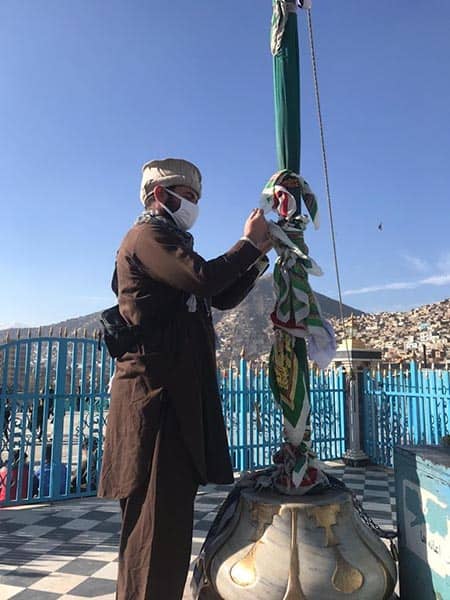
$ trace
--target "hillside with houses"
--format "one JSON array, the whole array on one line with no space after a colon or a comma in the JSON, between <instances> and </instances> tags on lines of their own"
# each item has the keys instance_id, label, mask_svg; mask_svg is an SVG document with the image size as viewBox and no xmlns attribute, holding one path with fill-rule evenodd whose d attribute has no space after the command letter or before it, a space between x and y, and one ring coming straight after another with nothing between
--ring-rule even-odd
<instances>
[{"instance_id":1,"label":"hillside with houses","mask_svg":"<svg viewBox=\"0 0 450 600\"><path fill-rule=\"evenodd\" d=\"M334 326L338 343L349 333L349 328L367 346L381 351L384 362L396 363L414 358L429 365L445 367L450 366L450 298L433 304L424 305L405 312L364 313L356 308L347 305L343 305L344 327L340 321L339 302L323 295L317 294L324 316L330 320ZM267 360L272 342L273 330L270 318L274 303L274 295L271 276L266 276L261 279L246 299L236 308L226 311L213 310L213 316L217 337L217 355L219 364L226 365L231 361L238 361L243 348L248 360ZM11 329L0 331L0 342L18 337L53 336L94 336L99 329L99 312L67 320L62 322L31 329Z\"/></svg>"},{"instance_id":2,"label":"hillside with houses","mask_svg":"<svg viewBox=\"0 0 450 600\"><path fill-rule=\"evenodd\" d=\"M332 319L338 340L342 340L351 328L353 333L367 346L381 350L383 362L396 363L413 359L426 364L429 368L432 364L437 367L450 368L450 297L440 302L424 305L406 312L384 312L371 314L367 313L346 319L344 329L338 319Z\"/></svg>"}]
</instances>

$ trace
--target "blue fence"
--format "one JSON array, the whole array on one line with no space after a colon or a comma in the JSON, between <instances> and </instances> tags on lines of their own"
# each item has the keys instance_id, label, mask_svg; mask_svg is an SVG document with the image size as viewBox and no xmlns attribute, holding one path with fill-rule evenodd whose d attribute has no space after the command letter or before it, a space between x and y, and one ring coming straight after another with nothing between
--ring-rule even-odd
<instances>
[{"instance_id":1,"label":"blue fence","mask_svg":"<svg viewBox=\"0 0 450 600\"><path fill-rule=\"evenodd\" d=\"M45 501L95 494L102 455L103 442L109 406L108 383L115 367L104 346L91 339L45 337L15 340L0 346L0 505ZM438 444L444 435L450 434L450 375L448 371L418 369L414 362L408 368L364 370L360 392L364 449L373 462L392 467L394 445L399 444ZM276 407L269 389L267 367L248 363L242 359L239 365L220 372L219 380L233 466L237 471L269 466L273 452L279 448L283 438L281 411ZM313 448L322 460L340 458L346 450L346 384L344 371L331 369L327 371L311 371L311 419Z\"/></svg>"},{"instance_id":2,"label":"blue fence","mask_svg":"<svg viewBox=\"0 0 450 600\"><path fill-rule=\"evenodd\" d=\"M109 400L107 386L114 366L103 345L99 347L94 339L60 338L18 339L0 346L0 429L1 433L0 456L2 463L0 471L0 505L44 501L95 494Z\"/></svg>"},{"instance_id":3,"label":"blue fence","mask_svg":"<svg viewBox=\"0 0 450 600\"><path fill-rule=\"evenodd\" d=\"M273 452L279 448L283 440L282 413L276 406L269 388L267 367L249 364L245 360L241 360L238 368L231 368L219 374L219 381L223 402L223 410L227 427L232 461L234 469L239 471L262 467L270 465ZM310 397L311 410L312 444L314 450L322 460L340 458L345 452L345 379L343 369L324 371L310 370L311 398Z\"/></svg>"},{"instance_id":4,"label":"blue fence","mask_svg":"<svg viewBox=\"0 0 450 600\"><path fill-rule=\"evenodd\" d=\"M0 457L3 465L0 470L0 506L62 499L95 494L102 455L103 442L109 405L108 383L113 372L114 364L103 345L92 339L49 337L15 340L0 346ZM270 465L272 453L279 448L283 436L281 411L274 404L268 384L267 368L261 365L252 365L241 359L239 366L219 373L219 381L234 470L245 470ZM331 370L326 372L311 372L311 418L313 447L321 459L339 458L345 451L345 379L342 370Z\"/></svg>"},{"instance_id":5,"label":"blue fence","mask_svg":"<svg viewBox=\"0 0 450 600\"><path fill-rule=\"evenodd\" d=\"M388 466L393 466L393 451L396 444L413 445L439 444L442 436L450 434L450 371L427 369L419 369L414 361L407 368L367 370L362 374L364 379L362 396L364 429L364 449L373 462Z\"/></svg>"}]
</instances>

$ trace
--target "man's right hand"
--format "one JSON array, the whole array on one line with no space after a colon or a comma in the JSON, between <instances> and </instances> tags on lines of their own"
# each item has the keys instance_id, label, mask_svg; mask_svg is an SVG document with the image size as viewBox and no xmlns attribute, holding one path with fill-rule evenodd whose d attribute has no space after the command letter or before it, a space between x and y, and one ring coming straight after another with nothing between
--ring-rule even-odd
<instances>
[{"instance_id":1,"label":"man's right hand","mask_svg":"<svg viewBox=\"0 0 450 600\"><path fill-rule=\"evenodd\" d=\"M246 221L244 227L244 236L250 239L264 255L266 253L271 249L273 245L270 239L268 225L266 220L264 217L264 213L262 209L253 209Z\"/></svg>"}]
</instances>

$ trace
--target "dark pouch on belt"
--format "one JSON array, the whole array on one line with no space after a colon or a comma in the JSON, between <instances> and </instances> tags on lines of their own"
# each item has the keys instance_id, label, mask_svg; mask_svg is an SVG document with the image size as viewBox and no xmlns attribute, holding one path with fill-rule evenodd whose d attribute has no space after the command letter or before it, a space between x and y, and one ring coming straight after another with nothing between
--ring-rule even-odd
<instances>
[{"instance_id":1,"label":"dark pouch on belt","mask_svg":"<svg viewBox=\"0 0 450 600\"><path fill-rule=\"evenodd\" d=\"M118 304L103 311L100 317L100 321L103 331L103 336L110 355L114 358L118 358L127 352L133 351L140 342L140 327L130 325L125 321L120 313Z\"/></svg>"}]
</instances>

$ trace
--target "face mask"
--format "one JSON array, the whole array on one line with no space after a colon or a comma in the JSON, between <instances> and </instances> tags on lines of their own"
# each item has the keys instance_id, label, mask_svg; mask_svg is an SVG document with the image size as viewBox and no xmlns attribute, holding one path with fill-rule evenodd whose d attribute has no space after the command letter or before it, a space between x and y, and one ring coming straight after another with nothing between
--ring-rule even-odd
<instances>
[{"instance_id":1,"label":"face mask","mask_svg":"<svg viewBox=\"0 0 450 600\"><path fill-rule=\"evenodd\" d=\"M172 212L168 207L163 204L164 209L172 218L177 226L181 229L185 231L189 230L194 224L197 219L199 213L199 209L198 205L191 202L173 191L166 188L167 192L180 200L180 206L176 211Z\"/></svg>"}]
</instances>

